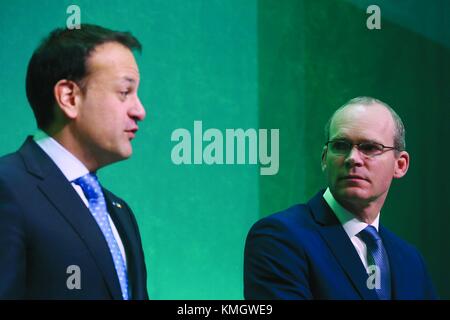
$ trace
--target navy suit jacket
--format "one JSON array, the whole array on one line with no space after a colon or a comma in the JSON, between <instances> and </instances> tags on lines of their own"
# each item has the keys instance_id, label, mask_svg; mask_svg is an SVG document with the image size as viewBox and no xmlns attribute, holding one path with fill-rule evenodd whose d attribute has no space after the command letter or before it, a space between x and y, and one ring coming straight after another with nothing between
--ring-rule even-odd
<instances>
[{"instance_id":1,"label":"navy suit jacket","mask_svg":"<svg viewBox=\"0 0 450 320\"><path fill-rule=\"evenodd\" d=\"M0 158L0 299L122 299L120 285L106 240L92 215L70 183L59 169L41 148L29 137L18 151ZM141 241L136 221L132 212L126 203L105 189L103 189L109 212L125 247L131 299L147 299L146 278L146 269ZM73 265L79 267L81 289L69 289L67 282L69 277L76 274L67 267Z\"/></svg>"},{"instance_id":2,"label":"navy suit jacket","mask_svg":"<svg viewBox=\"0 0 450 320\"><path fill-rule=\"evenodd\" d=\"M349 299L353 300L364 299L378 299L374 290L370 290L366 284L368 275L355 248L339 221L323 198L322 190L306 204L297 205L279 213L264 218L255 224L249 232L246 243L244 262L244 295L246 299ZM380 225L379 232L388 255L390 266L393 299L435 299L436 295L422 257L417 250Z\"/></svg>"}]
</instances>

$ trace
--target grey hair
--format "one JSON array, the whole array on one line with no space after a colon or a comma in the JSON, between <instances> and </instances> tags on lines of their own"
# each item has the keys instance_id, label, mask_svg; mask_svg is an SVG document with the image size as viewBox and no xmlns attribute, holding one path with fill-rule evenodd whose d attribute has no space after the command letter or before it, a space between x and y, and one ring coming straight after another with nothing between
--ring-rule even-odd
<instances>
[{"instance_id":1,"label":"grey hair","mask_svg":"<svg viewBox=\"0 0 450 320\"><path fill-rule=\"evenodd\" d=\"M336 110L329 119L326 124L324 130L326 142L329 140L330 128L332 120L336 114L346 107L350 105L361 104L367 106L378 104L383 106L390 112L395 124L394 141L394 146L397 151L404 151L406 147L405 136L405 128L403 123L400 117L388 104L377 99L372 97L363 96L357 97L350 100Z\"/></svg>"}]
</instances>

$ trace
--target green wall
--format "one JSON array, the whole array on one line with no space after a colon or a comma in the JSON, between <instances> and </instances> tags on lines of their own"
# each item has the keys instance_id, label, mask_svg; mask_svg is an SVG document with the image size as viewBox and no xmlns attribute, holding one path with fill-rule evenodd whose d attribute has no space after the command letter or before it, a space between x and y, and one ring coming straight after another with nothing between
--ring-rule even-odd
<instances>
[{"instance_id":1,"label":"green wall","mask_svg":"<svg viewBox=\"0 0 450 320\"><path fill-rule=\"evenodd\" d=\"M142 1L10 1L0 0L1 86L0 155L16 150L27 136L35 131L35 122L25 96L24 83L27 62L38 43L52 28L65 26L67 6L74 3L80 6L82 22L96 23L113 29L132 31L143 43L143 53L137 57L141 73L140 97L148 112L134 143L134 153L131 159L103 169L100 173L102 184L126 200L134 210L141 230L149 274L148 285L151 299L242 299L242 252L246 234L252 224L261 217L307 199L323 186L324 180L320 171L320 154L323 140L322 128L331 112L348 99L360 95L373 95L391 104L403 118L407 129L407 145L412 157L410 172L405 178L394 183L382 216L383 223L419 248L423 253L442 297L450 299L450 280L446 266L449 262L450 243L444 230L449 226L448 173L442 168L448 158L449 80L450 37L445 12L449 12L449 1L434 1L427 5L422 1L395 2L389 1L288 0L284 1L250 0ZM217 128L224 132L226 128L280 128L280 170L276 176L260 176L257 165L174 165L171 160L171 133L178 128L186 128L192 132L194 120L202 120L204 129ZM383 29L369 31L366 26L368 4L380 4Z\"/></svg>"},{"instance_id":2,"label":"green wall","mask_svg":"<svg viewBox=\"0 0 450 320\"><path fill-rule=\"evenodd\" d=\"M142 55L137 57L141 74L140 97L147 110L147 116L134 143L134 153L131 159L100 170L102 184L127 201L134 211L141 230L148 269L148 284L150 297L154 299L242 299L242 252L246 234L251 225L258 217L258 166L254 165L193 165L175 166L171 160L171 149L176 143L171 141L171 132L178 128L186 128L192 132L194 120L203 120L203 128L257 128L258 114L257 104L256 1L143 1L75 1L81 7L81 20L120 30L129 30L139 38L143 45ZM35 131L34 118L25 96L24 79L28 60L41 38L57 26L65 26L67 16L66 9L72 1L2 1L0 42L4 48L1 52L1 61L6 62L0 70L2 91L0 103L3 107L0 123L0 155L18 148L27 135Z\"/></svg>"}]
</instances>

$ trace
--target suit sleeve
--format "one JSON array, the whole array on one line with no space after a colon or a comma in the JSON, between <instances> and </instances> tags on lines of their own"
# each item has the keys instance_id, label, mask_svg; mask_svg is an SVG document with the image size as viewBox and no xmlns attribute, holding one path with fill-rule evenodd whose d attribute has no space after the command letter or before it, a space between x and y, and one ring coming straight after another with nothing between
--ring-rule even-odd
<instances>
[{"instance_id":1,"label":"suit sleeve","mask_svg":"<svg viewBox=\"0 0 450 320\"><path fill-rule=\"evenodd\" d=\"M423 256L417 251L419 257L423 272L423 300L434 300L439 299L434 286L431 278L428 272Z\"/></svg>"},{"instance_id":2,"label":"suit sleeve","mask_svg":"<svg viewBox=\"0 0 450 320\"><path fill-rule=\"evenodd\" d=\"M26 261L25 234L23 226L24 225L20 206L15 200L14 197L6 185L0 179L0 299L23 299L25 290L25 265Z\"/></svg>"},{"instance_id":3,"label":"suit sleeve","mask_svg":"<svg viewBox=\"0 0 450 320\"><path fill-rule=\"evenodd\" d=\"M287 226L283 223L274 219L270 219L266 218L255 224L250 231L247 237L244 255L244 295L245 299L279 299L296 300L311 299L313 298L308 281L308 263L303 249L299 243L296 243L294 236Z\"/></svg>"}]
</instances>

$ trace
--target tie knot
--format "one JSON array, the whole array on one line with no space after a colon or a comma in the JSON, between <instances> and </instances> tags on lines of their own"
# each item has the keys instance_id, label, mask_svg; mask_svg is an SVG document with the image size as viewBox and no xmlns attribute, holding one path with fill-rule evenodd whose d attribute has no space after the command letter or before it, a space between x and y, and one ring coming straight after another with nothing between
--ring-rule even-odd
<instances>
[{"instance_id":1,"label":"tie knot","mask_svg":"<svg viewBox=\"0 0 450 320\"><path fill-rule=\"evenodd\" d=\"M73 182L81 187L83 191L88 199L88 200L98 198L102 196L103 195L100 184L99 185L98 179L96 175L92 173L90 173L85 175L74 180Z\"/></svg>"},{"instance_id":2,"label":"tie knot","mask_svg":"<svg viewBox=\"0 0 450 320\"><path fill-rule=\"evenodd\" d=\"M381 239L381 238L375 227L369 225L364 229L359 233L359 234L363 241L367 244L376 245L377 242L382 240Z\"/></svg>"}]
</instances>

